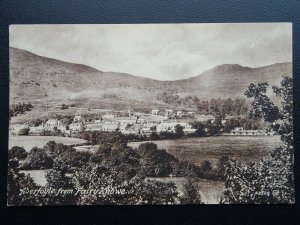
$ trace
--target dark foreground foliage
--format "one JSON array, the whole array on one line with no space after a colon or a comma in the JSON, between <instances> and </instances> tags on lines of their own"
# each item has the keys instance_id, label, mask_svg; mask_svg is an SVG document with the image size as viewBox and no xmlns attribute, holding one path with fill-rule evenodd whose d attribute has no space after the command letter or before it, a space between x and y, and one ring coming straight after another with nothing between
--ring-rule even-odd
<instances>
[{"instance_id":1,"label":"dark foreground foliage","mask_svg":"<svg viewBox=\"0 0 300 225\"><path fill-rule=\"evenodd\" d=\"M256 118L261 118L268 122L272 122L272 128L281 136L282 145L273 151L269 158L264 159L257 163L243 164L235 160L229 160L225 167L224 179L226 180L225 187L225 199L222 200L223 203L247 203L245 204L262 203L272 204L275 203L293 203L295 198L294 179L293 171L294 165L293 150L293 113L292 100L293 96L292 87L292 78L285 77L282 81L280 87L273 87L273 91L278 98L281 98L281 105L277 106L266 94L268 83L262 83L257 85L251 84L245 93L247 97L252 98L252 108L250 115Z\"/></svg>"},{"instance_id":2,"label":"dark foreground foliage","mask_svg":"<svg viewBox=\"0 0 300 225\"><path fill-rule=\"evenodd\" d=\"M95 134L98 138L96 142L99 146L96 152L80 152L69 146L52 142L47 143L43 148L33 148L28 154L24 162L20 166L17 159L11 159L9 169L9 183L8 187L9 205L75 205L112 204L176 204L183 203L187 204L189 199L194 199L192 203L201 203L198 190L190 181L183 186L184 194L180 196L174 183L156 180L156 178L169 177L170 175L188 177L201 177L210 176L212 172L212 168L208 162L199 167L189 162L182 162L164 150L158 149L156 144L150 143L141 144L137 150L127 147L127 141L120 136L120 133L109 133L109 137L103 138L109 132ZM19 169L49 169L46 174L47 186L43 189L69 190L58 194L49 193L34 195L24 194L18 195L25 190L40 189L30 177L21 173ZM92 193L88 193L87 190L92 190ZM97 189L97 195L93 191Z\"/></svg>"}]
</instances>

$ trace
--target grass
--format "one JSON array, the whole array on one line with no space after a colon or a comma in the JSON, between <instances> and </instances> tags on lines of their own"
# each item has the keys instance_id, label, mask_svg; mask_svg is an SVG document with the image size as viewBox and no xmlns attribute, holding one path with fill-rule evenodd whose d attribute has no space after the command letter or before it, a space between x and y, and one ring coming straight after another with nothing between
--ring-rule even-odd
<instances>
[{"instance_id":1,"label":"grass","mask_svg":"<svg viewBox=\"0 0 300 225\"><path fill-rule=\"evenodd\" d=\"M10 136L9 139L9 149L13 147L13 146L17 146L24 147L26 151L29 151L34 147L42 148L47 143L50 141L54 141L57 143L61 143L66 145L70 145L81 144L85 143L86 141L81 139L68 137L48 136Z\"/></svg>"},{"instance_id":2,"label":"grass","mask_svg":"<svg viewBox=\"0 0 300 225\"><path fill-rule=\"evenodd\" d=\"M183 160L191 161L199 165L202 161L206 160L211 161L214 167L219 159L223 156L227 156L230 158L236 158L242 161L256 161L266 156L276 147L280 144L280 140L278 136L220 136L216 137L207 137L197 138L183 139L171 140L151 141L157 144L159 149L164 149L168 152L176 156L178 159ZM138 145L144 142L133 142L128 144L130 146L134 148L140 146Z\"/></svg>"},{"instance_id":3,"label":"grass","mask_svg":"<svg viewBox=\"0 0 300 225\"><path fill-rule=\"evenodd\" d=\"M45 186L47 183L47 181L45 175L48 170L21 170L20 172L25 174L26 175L30 175L30 176L34 181L37 185L41 186Z\"/></svg>"}]
</instances>

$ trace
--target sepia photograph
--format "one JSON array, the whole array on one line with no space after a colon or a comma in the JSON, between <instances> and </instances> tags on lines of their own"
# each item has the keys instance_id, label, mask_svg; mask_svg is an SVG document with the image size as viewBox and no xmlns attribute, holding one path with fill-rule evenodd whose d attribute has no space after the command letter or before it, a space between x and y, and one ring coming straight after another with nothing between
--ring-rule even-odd
<instances>
[{"instance_id":1,"label":"sepia photograph","mask_svg":"<svg viewBox=\"0 0 300 225\"><path fill-rule=\"evenodd\" d=\"M7 190L7 206L119 205L189 205L214 204L295 204L294 169L293 124L292 23L179 23L175 24L85 24L9 25L9 136Z\"/></svg>"}]
</instances>

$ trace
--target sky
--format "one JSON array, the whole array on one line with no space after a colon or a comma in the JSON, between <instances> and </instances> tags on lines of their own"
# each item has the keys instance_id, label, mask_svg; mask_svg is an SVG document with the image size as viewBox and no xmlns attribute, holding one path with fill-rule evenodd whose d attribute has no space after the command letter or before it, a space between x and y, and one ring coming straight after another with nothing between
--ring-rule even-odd
<instances>
[{"instance_id":1,"label":"sky","mask_svg":"<svg viewBox=\"0 0 300 225\"><path fill-rule=\"evenodd\" d=\"M10 46L26 50L39 55L69 62L84 64L106 72L111 71L128 73L134 75L160 80L174 80L183 79L199 75L204 71L222 64L237 64L250 67L258 67L283 62L292 62L292 23L232 23L230 24L155 24L91 25L10 25Z\"/></svg>"}]
</instances>

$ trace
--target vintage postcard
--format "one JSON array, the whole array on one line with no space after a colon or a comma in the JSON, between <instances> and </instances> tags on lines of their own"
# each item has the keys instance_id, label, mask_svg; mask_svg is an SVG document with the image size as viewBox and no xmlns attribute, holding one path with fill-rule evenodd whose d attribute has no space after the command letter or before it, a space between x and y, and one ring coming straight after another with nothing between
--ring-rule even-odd
<instances>
[{"instance_id":1,"label":"vintage postcard","mask_svg":"<svg viewBox=\"0 0 300 225\"><path fill-rule=\"evenodd\" d=\"M12 206L85 205L139 205L148 204L161 205L202 204L294 204L293 110L292 49L292 23L229 23L225 24L135 24L69 25L11 25L9 30L10 40L10 112L8 163L8 188L7 205Z\"/></svg>"}]
</instances>

